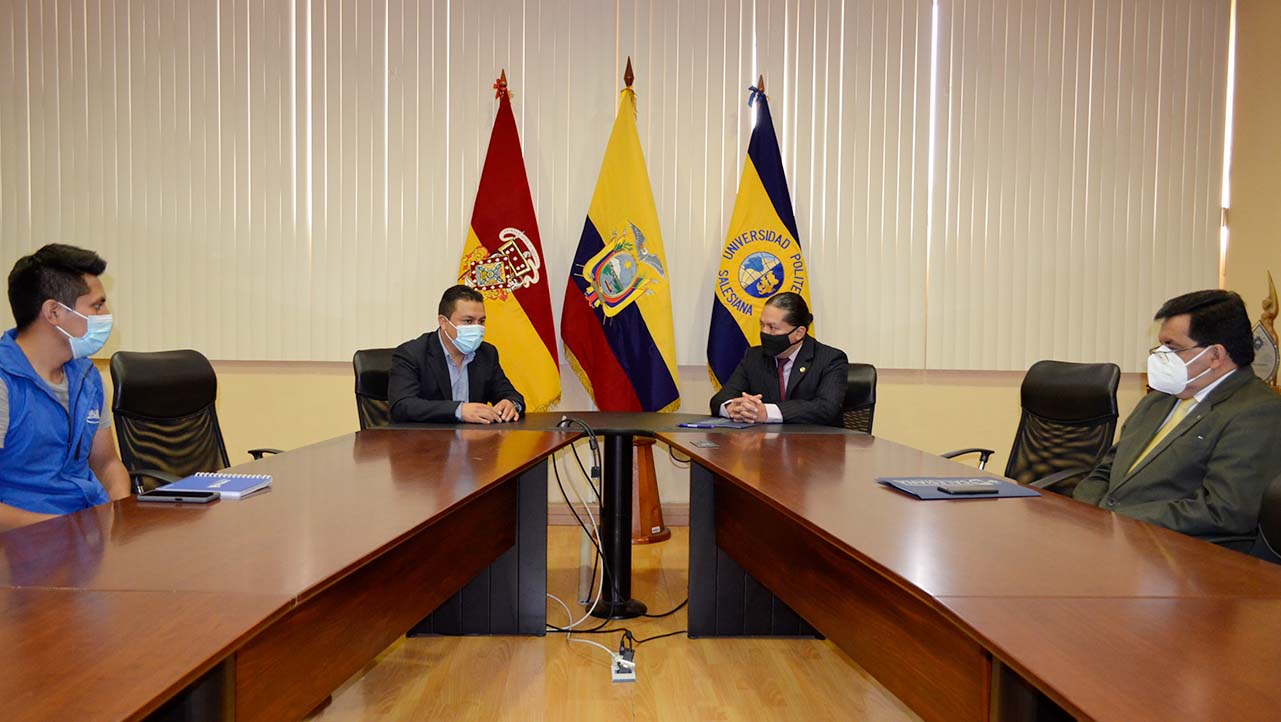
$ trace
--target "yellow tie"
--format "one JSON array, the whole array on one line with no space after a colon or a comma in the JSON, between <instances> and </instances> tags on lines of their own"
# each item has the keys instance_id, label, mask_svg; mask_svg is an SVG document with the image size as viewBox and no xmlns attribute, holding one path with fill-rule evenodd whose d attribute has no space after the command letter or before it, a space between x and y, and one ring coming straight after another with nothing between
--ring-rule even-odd
<instances>
[{"instance_id":1,"label":"yellow tie","mask_svg":"<svg viewBox=\"0 0 1281 722\"><path fill-rule=\"evenodd\" d=\"M1166 422L1158 430L1127 472L1127 474L1133 471L1152 451L1188 414L1195 403L1195 398L1188 398L1179 400Z\"/></svg>"}]
</instances>

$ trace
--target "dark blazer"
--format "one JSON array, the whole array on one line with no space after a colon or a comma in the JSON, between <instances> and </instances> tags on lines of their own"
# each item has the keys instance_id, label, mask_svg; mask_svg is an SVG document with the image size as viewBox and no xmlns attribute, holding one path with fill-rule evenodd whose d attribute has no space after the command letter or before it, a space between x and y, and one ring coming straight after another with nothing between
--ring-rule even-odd
<instances>
[{"instance_id":1,"label":"dark blazer","mask_svg":"<svg viewBox=\"0 0 1281 722\"><path fill-rule=\"evenodd\" d=\"M778 389L778 372L775 357L766 356L759 345L749 348L730 378L710 402L711 414L719 415L721 406L728 400L739 397L742 393L761 394L764 403L778 404L784 423L842 426L842 406L848 381L848 362L846 354L841 350L821 343L807 335L794 359L787 390L787 401L780 401Z\"/></svg>"},{"instance_id":2,"label":"dark blazer","mask_svg":"<svg viewBox=\"0 0 1281 722\"><path fill-rule=\"evenodd\" d=\"M1244 366L1229 375L1173 429L1133 471L1128 471L1177 402L1175 397L1155 391L1146 394L1123 425L1119 439L1089 476L1074 489L1073 498L1131 517L1240 550L1254 538L1265 487L1281 467L1281 398Z\"/></svg>"},{"instance_id":3,"label":"dark blazer","mask_svg":"<svg viewBox=\"0 0 1281 722\"><path fill-rule=\"evenodd\" d=\"M399 345L394 353L388 384L388 398L392 423L419 422L457 423L455 413L461 402L453 400L447 358L435 331ZM488 343L482 343L468 367L469 395L472 402L493 404L505 399L512 400L523 414L525 402L523 397L508 380L501 368L496 347Z\"/></svg>"}]
</instances>

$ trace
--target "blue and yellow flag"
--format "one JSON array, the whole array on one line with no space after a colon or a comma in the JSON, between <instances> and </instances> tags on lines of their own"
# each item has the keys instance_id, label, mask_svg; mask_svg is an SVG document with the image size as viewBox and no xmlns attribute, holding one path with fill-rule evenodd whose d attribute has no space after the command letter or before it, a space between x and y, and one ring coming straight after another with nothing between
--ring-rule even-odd
<instances>
[{"instance_id":1,"label":"blue and yellow flag","mask_svg":"<svg viewBox=\"0 0 1281 722\"><path fill-rule=\"evenodd\" d=\"M624 89L584 227L570 271L562 313L561 334L572 366L601 411L671 411L679 407L669 276L658 218L636 124L636 103L629 58Z\"/></svg>"},{"instance_id":2,"label":"blue and yellow flag","mask_svg":"<svg viewBox=\"0 0 1281 722\"><path fill-rule=\"evenodd\" d=\"M762 82L749 89L749 106L755 105L757 114L717 276L707 350L708 362L713 381L718 388L730 377L747 349L759 342L759 314L766 300L781 291L799 292L809 303L809 282L778 144Z\"/></svg>"}]
</instances>

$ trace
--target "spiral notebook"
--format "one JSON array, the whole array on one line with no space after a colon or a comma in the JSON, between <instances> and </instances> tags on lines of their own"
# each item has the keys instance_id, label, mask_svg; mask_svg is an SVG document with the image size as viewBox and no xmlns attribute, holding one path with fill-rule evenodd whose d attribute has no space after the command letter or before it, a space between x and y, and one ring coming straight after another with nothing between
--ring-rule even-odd
<instances>
[{"instance_id":1,"label":"spiral notebook","mask_svg":"<svg viewBox=\"0 0 1281 722\"><path fill-rule=\"evenodd\" d=\"M168 490L183 491L218 491L221 499L238 499L267 488L272 484L271 475L261 475L215 472L200 472L160 488Z\"/></svg>"}]
</instances>

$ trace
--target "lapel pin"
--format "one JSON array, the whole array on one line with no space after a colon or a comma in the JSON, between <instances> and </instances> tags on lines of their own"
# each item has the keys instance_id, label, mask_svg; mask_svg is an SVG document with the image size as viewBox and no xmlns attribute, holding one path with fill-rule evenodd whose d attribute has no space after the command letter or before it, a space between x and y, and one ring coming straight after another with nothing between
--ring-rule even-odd
<instances>
[{"instance_id":1,"label":"lapel pin","mask_svg":"<svg viewBox=\"0 0 1281 722\"><path fill-rule=\"evenodd\" d=\"M800 367L799 372L801 373L805 373L806 371L806 367Z\"/></svg>"}]
</instances>

